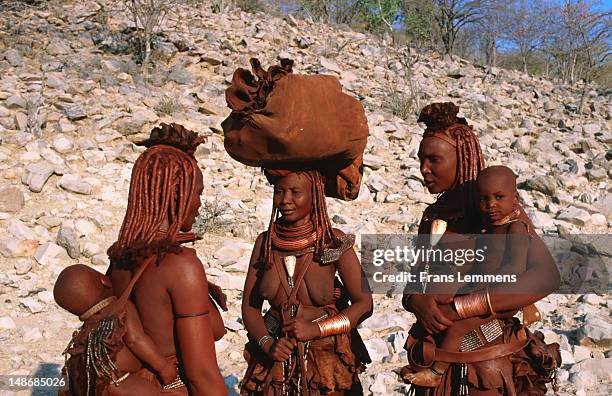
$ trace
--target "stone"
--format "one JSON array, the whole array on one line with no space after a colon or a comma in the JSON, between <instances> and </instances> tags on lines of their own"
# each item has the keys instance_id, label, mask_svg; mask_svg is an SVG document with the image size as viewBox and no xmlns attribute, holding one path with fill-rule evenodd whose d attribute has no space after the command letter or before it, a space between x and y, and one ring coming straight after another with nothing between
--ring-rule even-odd
<instances>
[{"instance_id":1,"label":"stone","mask_svg":"<svg viewBox=\"0 0 612 396\"><path fill-rule=\"evenodd\" d=\"M607 225L607 221L606 217L602 214L598 213L595 213L591 215L590 222L593 226L605 226Z\"/></svg>"},{"instance_id":2,"label":"stone","mask_svg":"<svg viewBox=\"0 0 612 396\"><path fill-rule=\"evenodd\" d=\"M91 259L91 263L94 265L103 267L107 267L110 263L108 256L104 253L100 254L98 254L94 255Z\"/></svg>"},{"instance_id":3,"label":"stone","mask_svg":"<svg viewBox=\"0 0 612 396\"><path fill-rule=\"evenodd\" d=\"M8 223L8 231L15 237L21 240L36 240L37 236L35 232L28 227L25 223L18 219L11 219Z\"/></svg>"},{"instance_id":4,"label":"stone","mask_svg":"<svg viewBox=\"0 0 612 396\"><path fill-rule=\"evenodd\" d=\"M403 329L409 327L408 321L404 318L398 315L392 314L383 313L381 314L375 314L363 322L362 326L370 329L373 331L382 331L396 328Z\"/></svg>"},{"instance_id":5,"label":"stone","mask_svg":"<svg viewBox=\"0 0 612 396\"><path fill-rule=\"evenodd\" d=\"M71 174L64 174L59 181L58 186L68 191L76 193L85 195L89 195L92 193L93 187L92 185L85 181L83 181L79 175Z\"/></svg>"},{"instance_id":6,"label":"stone","mask_svg":"<svg viewBox=\"0 0 612 396\"><path fill-rule=\"evenodd\" d=\"M528 136L523 135L518 138L511 144L511 148L515 149L518 152L522 154L528 154L530 150L531 146L530 140Z\"/></svg>"},{"instance_id":7,"label":"stone","mask_svg":"<svg viewBox=\"0 0 612 396\"><path fill-rule=\"evenodd\" d=\"M606 180L608 179L608 175L605 169L603 168L598 167L596 168L589 169L586 171L586 175L589 181L599 181Z\"/></svg>"},{"instance_id":8,"label":"stone","mask_svg":"<svg viewBox=\"0 0 612 396\"><path fill-rule=\"evenodd\" d=\"M612 328L607 321L588 313L585 318L583 326L579 328L577 335L581 345L588 345L593 344L605 346L612 344Z\"/></svg>"},{"instance_id":9,"label":"stone","mask_svg":"<svg viewBox=\"0 0 612 396\"><path fill-rule=\"evenodd\" d=\"M13 67L18 67L22 65L23 64L23 60L20 54L16 49L11 48L4 52L4 59Z\"/></svg>"},{"instance_id":10,"label":"stone","mask_svg":"<svg viewBox=\"0 0 612 396\"><path fill-rule=\"evenodd\" d=\"M342 68L335 62L328 59L324 57L320 57L320 64L323 68L336 73L341 74L342 72Z\"/></svg>"},{"instance_id":11,"label":"stone","mask_svg":"<svg viewBox=\"0 0 612 396\"><path fill-rule=\"evenodd\" d=\"M70 227L62 226L58 232L56 242L59 246L63 247L71 258L76 259L80 257L80 252L79 241L74 229Z\"/></svg>"},{"instance_id":12,"label":"stone","mask_svg":"<svg viewBox=\"0 0 612 396\"><path fill-rule=\"evenodd\" d=\"M569 378L570 382L574 384L574 386L587 389L591 388L597 384L597 377L592 373L588 371L584 371L571 374Z\"/></svg>"},{"instance_id":13,"label":"stone","mask_svg":"<svg viewBox=\"0 0 612 396\"><path fill-rule=\"evenodd\" d=\"M38 246L38 241L34 240L23 240L12 237L7 238L0 238L0 254L6 257L27 257L32 255L36 250Z\"/></svg>"},{"instance_id":14,"label":"stone","mask_svg":"<svg viewBox=\"0 0 612 396\"><path fill-rule=\"evenodd\" d=\"M11 330L16 329L16 325L14 321L11 317L5 316L1 317L0 318L0 329L3 330Z\"/></svg>"},{"instance_id":15,"label":"stone","mask_svg":"<svg viewBox=\"0 0 612 396\"><path fill-rule=\"evenodd\" d=\"M82 106L76 105L72 105L74 106L68 106L64 108L64 112L67 118L71 121L75 121L83 119L87 117L87 114L85 110Z\"/></svg>"},{"instance_id":16,"label":"stone","mask_svg":"<svg viewBox=\"0 0 612 396\"><path fill-rule=\"evenodd\" d=\"M557 186L556 181L553 177L549 176L536 176L526 180L525 185L528 189L537 191L541 192L546 195L551 196L556 196L557 192Z\"/></svg>"},{"instance_id":17,"label":"stone","mask_svg":"<svg viewBox=\"0 0 612 396\"><path fill-rule=\"evenodd\" d=\"M175 64L170 70L168 75L168 79L182 85L190 85L195 84L195 78L184 66L180 64Z\"/></svg>"},{"instance_id":18,"label":"stone","mask_svg":"<svg viewBox=\"0 0 612 396\"><path fill-rule=\"evenodd\" d=\"M578 208L574 206L571 206L561 211L557 216L557 219L567 221L581 227L588 223L590 221L591 215L586 210Z\"/></svg>"},{"instance_id":19,"label":"stone","mask_svg":"<svg viewBox=\"0 0 612 396\"><path fill-rule=\"evenodd\" d=\"M0 212L18 212L24 207L25 201L23 193L19 188L15 187L8 187L0 189Z\"/></svg>"},{"instance_id":20,"label":"stone","mask_svg":"<svg viewBox=\"0 0 612 396\"><path fill-rule=\"evenodd\" d=\"M580 301L593 305L598 306L602 303L602 298L596 294L584 294L580 299Z\"/></svg>"},{"instance_id":21,"label":"stone","mask_svg":"<svg viewBox=\"0 0 612 396\"><path fill-rule=\"evenodd\" d=\"M79 236L89 236L95 234L99 232L99 228L94 222L84 218L80 218L75 221L75 230Z\"/></svg>"},{"instance_id":22,"label":"stone","mask_svg":"<svg viewBox=\"0 0 612 396\"><path fill-rule=\"evenodd\" d=\"M76 131L76 127L73 123L68 120L62 118L62 119L59 120L57 128L58 132L66 134L69 133Z\"/></svg>"},{"instance_id":23,"label":"stone","mask_svg":"<svg viewBox=\"0 0 612 396\"><path fill-rule=\"evenodd\" d=\"M17 275L22 275L26 274L32 269L33 265L33 261L30 259L20 259L15 262L14 267Z\"/></svg>"},{"instance_id":24,"label":"stone","mask_svg":"<svg viewBox=\"0 0 612 396\"><path fill-rule=\"evenodd\" d=\"M47 242L39 247L36 251L34 255L35 260L40 264L46 266L53 264L59 263L66 255L66 251L61 247L51 242Z\"/></svg>"},{"instance_id":25,"label":"stone","mask_svg":"<svg viewBox=\"0 0 612 396\"><path fill-rule=\"evenodd\" d=\"M244 327L240 321L239 322L239 318L230 318L222 320L224 321L224 325L228 330L236 332L243 329Z\"/></svg>"},{"instance_id":26,"label":"stone","mask_svg":"<svg viewBox=\"0 0 612 396\"><path fill-rule=\"evenodd\" d=\"M572 352L565 350L560 350L560 353L563 365L571 365L575 363L575 361Z\"/></svg>"},{"instance_id":27,"label":"stone","mask_svg":"<svg viewBox=\"0 0 612 396\"><path fill-rule=\"evenodd\" d=\"M601 381L608 382L612 381L612 358L587 358L576 364L571 367L570 373L589 372L597 377L597 379Z\"/></svg>"},{"instance_id":28,"label":"stone","mask_svg":"<svg viewBox=\"0 0 612 396\"><path fill-rule=\"evenodd\" d=\"M588 348L581 346L577 345L573 345L573 358L575 363L591 358L591 352Z\"/></svg>"},{"instance_id":29,"label":"stone","mask_svg":"<svg viewBox=\"0 0 612 396\"><path fill-rule=\"evenodd\" d=\"M24 109L28 106L26 100L18 96L10 96L5 100L4 105L6 108L11 109L17 109L19 108Z\"/></svg>"},{"instance_id":30,"label":"stone","mask_svg":"<svg viewBox=\"0 0 612 396\"><path fill-rule=\"evenodd\" d=\"M140 110L134 113L129 119L123 120L118 128L119 132L126 136L134 134L140 133L145 124L154 122L158 120L158 115L152 110L148 109L146 110Z\"/></svg>"},{"instance_id":31,"label":"stone","mask_svg":"<svg viewBox=\"0 0 612 396\"><path fill-rule=\"evenodd\" d=\"M37 327L33 327L29 329L25 329L25 330L22 335L22 338L24 342L30 342L38 340L41 340L43 337L41 332L39 328Z\"/></svg>"},{"instance_id":32,"label":"stone","mask_svg":"<svg viewBox=\"0 0 612 396\"><path fill-rule=\"evenodd\" d=\"M26 172L22 178L22 183L28 185L30 191L38 193L41 192L44 186L50 177L54 172L54 167L46 161L42 161L40 162L33 163L26 166Z\"/></svg>"},{"instance_id":33,"label":"stone","mask_svg":"<svg viewBox=\"0 0 612 396\"><path fill-rule=\"evenodd\" d=\"M546 213L539 211L529 211L528 214L535 228L540 229L552 227L554 226L554 221L552 217Z\"/></svg>"},{"instance_id":34,"label":"stone","mask_svg":"<svg viewBox=\"0 0 612 396\"><path fill-rule=\"evenodd\" d=\"M74 145L74 142L69 138L65 136L61 135L57 135L53 138L52 143L52 145L53 149L60 153L64 154L69 152L73 149Z\"/></svg>"},{"instance_id":35,"label":"stone","mask_svg":"<svg viewBox=\"0 0 612 396\"><path fill-rule=\"evenodd\" d=\"M14 128L17 130L21 131L25 131L27 127L28 123L28 118L26 114L21 112L16 112L14 118Z\"/></svg>"},{"instance_id":36,"label":"stone","mask_svg":"<svg viewBox=\"0 0 612 396\"><path fill-rule=\"evenodd\" d=\"M601 132L601 124L591 123L589 124L583 124L582 127L582 132L585 134L593 135L597 133Z\"/></svg>"},{"instance_id":37,"label":"stone","mask_svg":"<svg viewBox=\"0 0 612 396\"><path fill-rule=\"evenodd\" d=\"M377 338L373 338L363 341L373 362L382 362L385 357L389 356L389 349L386 342L384 340Z\"/></svg>"},{"instance_id":38,"label":"stone","mask_svg":"<svg viewBox=\"0 0 612 396\"><path fill-rule=\"evenodd\" d=\"M213 253L213 257L217 259L221 265L225 266L226 265L233 264L237 262L242 258L244 262L245 255L249 256L252 249L252 244L248 243L231 241L224 241ZM246 256L246 264L248 267L248 262L249 258Z\"/></svg>"},{"instance_id":39,"label":"stone","mask_svg":"<svg viewBox=\"0 0 612 396\"><path fill-rule=\"evenodd\" d=\"M23 305L30 313L34 314L42 312L44 310L44 306L41 302L37 300L32 297L28 297L18 300L20 301L20 305Z\"/></svg>"},{"instance_id":40,"label":"stone","mask_svg":"<svg viewBox=\"0 0 612 396\"><path fill-rule=\"evenodd\" d=\"M80 244L80 250L81 252L85 257L92 258L97 255L101 253L102 253L102 248L96 243L88 241L86 241Z\"/></svg>"}]
</instances>

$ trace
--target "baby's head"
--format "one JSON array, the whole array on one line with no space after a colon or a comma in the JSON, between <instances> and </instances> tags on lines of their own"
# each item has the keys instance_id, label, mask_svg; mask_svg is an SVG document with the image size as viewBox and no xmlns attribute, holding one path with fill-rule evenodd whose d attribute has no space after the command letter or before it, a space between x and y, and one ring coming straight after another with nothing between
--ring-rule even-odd
<instances>
[{"instance_id":1,"label":"baby's head","mask_svg":"<svg viewBox=\"0 0 612 396\"><path fill-rule=\"evenodd\" d=\"M59 306L78 316L81 315L94 305L103 299L112 296L112 284L109 278L90 267L82 264L76 264L65 268L59 275L54 287L54 299Z\"/></svg>"},{"instance_id":2,"label":"baby's head","mask_svg":"<svg viewBox=\"0 0 612 396\"><path fill-rule=\"evenodd\" d=\"M479 174L477 179L477 183L479 198L479 208L486 221L492 223L498 221L511 214L518 204L518 194L516 188L516 176L512 170L504 166L491 166L482 170Z\"/></svg>"}]
</instances>

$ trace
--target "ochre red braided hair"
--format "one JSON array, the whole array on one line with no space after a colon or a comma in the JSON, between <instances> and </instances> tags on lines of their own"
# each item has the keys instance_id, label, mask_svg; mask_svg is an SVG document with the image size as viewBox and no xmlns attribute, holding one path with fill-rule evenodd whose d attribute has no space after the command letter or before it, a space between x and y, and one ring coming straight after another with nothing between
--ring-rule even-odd
<instances>
[{"instance_id":1,"label":"ochre red braided hair","mask_svg":"<svg viewBox=\"0 0 612 396\"><path fill-rule=\"evenodd\" d=\"M177 236L184 221L195 190L196 174L199 170L193 154L203 138L177 124L163 125L152 130L150 138L137 144L150 147L139 156L134 165L132 172L126 212L117 240L107 251L110 261L122 268L131 269L149 255L155 253L159 255L177 248ZM164 238L159 240L158 231L166 219L170 226Z\"/></svg>"}]
</instances>

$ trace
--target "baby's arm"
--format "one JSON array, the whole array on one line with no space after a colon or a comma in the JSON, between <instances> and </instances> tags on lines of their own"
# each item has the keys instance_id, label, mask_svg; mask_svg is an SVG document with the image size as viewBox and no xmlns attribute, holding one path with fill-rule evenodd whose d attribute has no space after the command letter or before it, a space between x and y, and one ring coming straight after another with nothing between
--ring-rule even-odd
<instances>
[{"instance_id":1,"label":"baby's arm","mask_svg":"<svg viewBox=\"0 0 612 396\"><path fill-rule=\"evenodd\" d=\"M124 336L124 341L126 345L134 354L139 359L155 370L159 375L164 385L171 383L176 378L178 369L174 363L168 362L165 358L159 351L149 336L145 333L137 311L132 302L128 301L126 307L126 316L125 318L126 332Z\"/></svg>"},{"instance_id":2,"label":"baby's arm","mask_svg":"<svg viewBox=\"0 0 612 396\"><path fill-rule=\"evenodd\" d=\"M504 264L494 274L500 274L517 275L526 271L527 263L527 259L530 237L526 225L521 222L517 221L509 225L505 249L505 257Z\"/></svg>"}]
</instances>

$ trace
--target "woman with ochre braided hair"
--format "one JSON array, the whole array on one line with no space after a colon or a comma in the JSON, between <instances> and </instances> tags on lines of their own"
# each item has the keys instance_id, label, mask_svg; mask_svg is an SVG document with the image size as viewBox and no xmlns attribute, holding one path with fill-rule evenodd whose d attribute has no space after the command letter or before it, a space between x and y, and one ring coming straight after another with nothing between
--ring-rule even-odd
<instances>
[{"instance_id":1,"label":"woman with ochre braided hair","mask_svg":"<svg viewBox=\"0 0 612 396\"><path fill-rule=\"evenodd\" d=\"M358 377L369 357L355 327L372 314L372 297L362 285L363 275L359 261L353 248L354 236L332 228L326 209L323 177L317 170L295 171L267 169L264 174L274 186L273 209L268 231L259 235L255 243L245 283L242 307L243 318L250 340L245 349L245 357L248 362L248 368L241 385L241 395L359 395L363 393ZM268 301L271 307L262 317L262 303ZM340 281L334 277L337 271Z\"/></svg>"},{"instance_id":2,"label":"woman with ochre braided hair","mask_svg":"<svg viewBox=\"0 0 612 396\"><path fill-rule=\"evenodd\" d=\"M209 298L209 287L203 267L194 249L181 246L182 243L193 242L196 238L190 230L200 207L200 195L203 190L203 177L194 157L195 149L204 140L195 133L175 124L163 125L151 132L150 138L138 144L148 147L135 162L132 173L127 210L117 241L107 250L111 263L108 273L112 281L115 295L120 295L138 269L147 258L154 256L156 260L146 268L135 283L132 296L145 330L162 354L179 366L179 376L170 385L162 387L151 372L145 369L137 373L157 386L161 394L192 395L225 395L226 388L217 364L214 343L225 331L218 311Z\"/></svg>"},{"instance_id":3,"label":"woman with ochre braided hair","mask_svg":"<svg viewBox=\"0 0 612 396\"><path fill-rule=\"evenodd\" d=\"M410 365L402 368L402 377L406 380L414 378L414 373L423 370L430 370L441 377L435 387L411 385L411 391L416 395L440 396L463 395L481 396L488 395L545 395L546 383L553 382L555 369L561 364L557 344L544 344L541 332L532 333L513 316L523 307L525 316L532 304L557 289L559 285L559 272L546 246L533 230L533 226L523 210L518 206L518 219L529 225L531 242L527 257L527 270L517 276L517 282L510 284L501 283L492 285L484 290L456 296L421 293L425 287L407 292L402 301L405 308L417 316L417 322L412 328L406 345ZM422 110L418 121L427 125L419 150L420 170L429 193L440 194L435 202L426 208L419 226L419 234L431 234L434 221L444 221L448 226L437 247L441 249L475 249L475 242L468 234L479 234L483 226L478 208L476 181L478 175L484 167L484 159L477 138L465 119L457 117L459 108L451 102L430 104ZM456 321L476 317L484 319L486 323L463 336L461 352L451 352L437 349L446 329ZM445 372L436 372L433 364L436 360L452 364ZM469 265L465 265L461 271L469 271ZM416 271L423 271L424 263Z\"/></svg>"}]
</instances>

